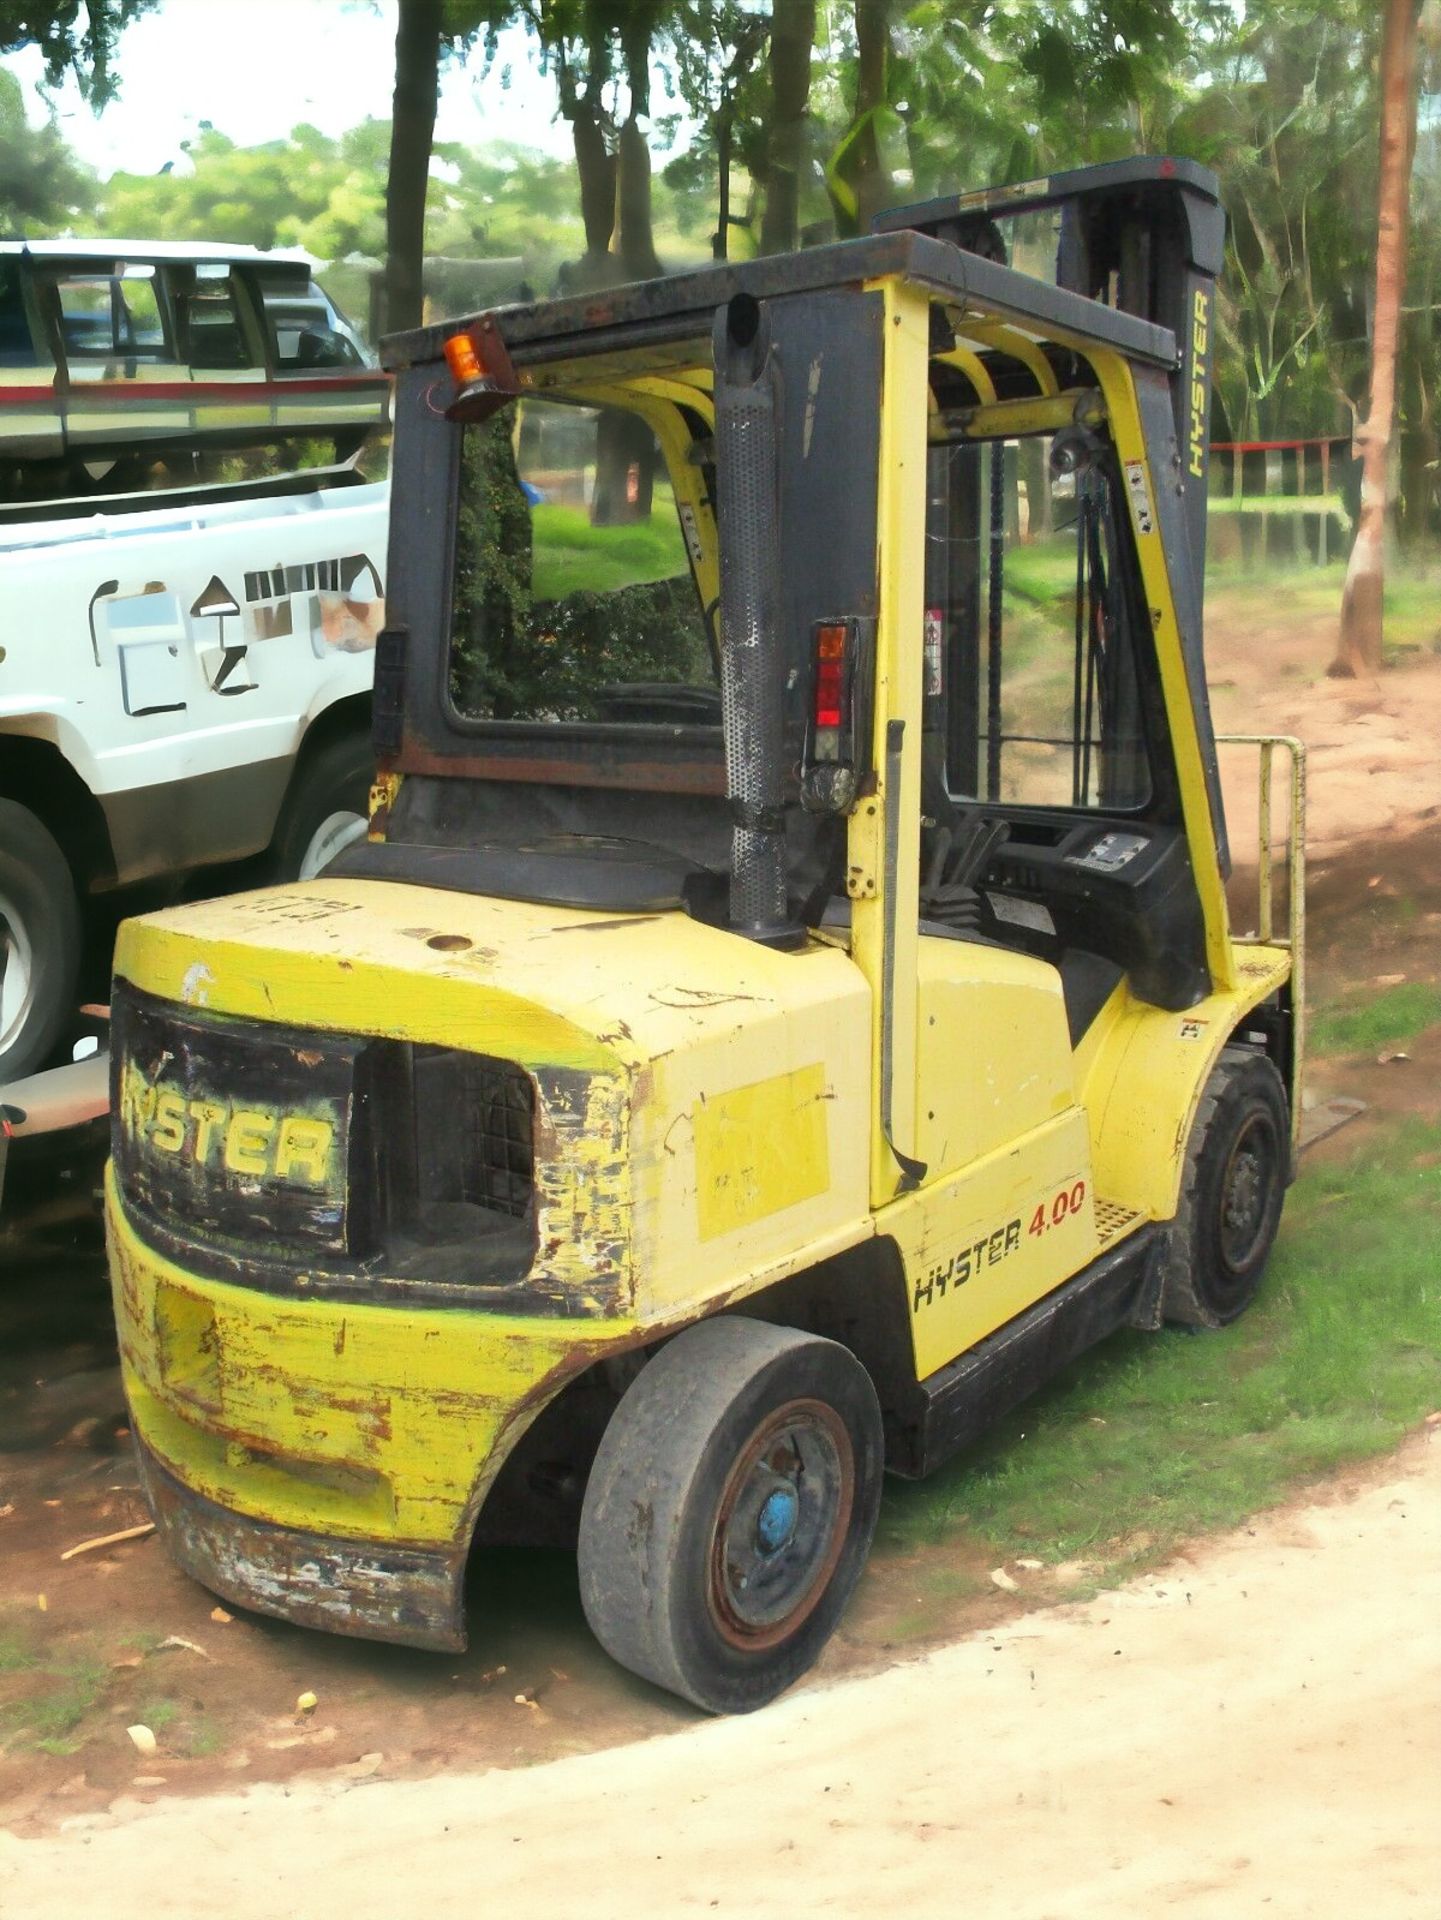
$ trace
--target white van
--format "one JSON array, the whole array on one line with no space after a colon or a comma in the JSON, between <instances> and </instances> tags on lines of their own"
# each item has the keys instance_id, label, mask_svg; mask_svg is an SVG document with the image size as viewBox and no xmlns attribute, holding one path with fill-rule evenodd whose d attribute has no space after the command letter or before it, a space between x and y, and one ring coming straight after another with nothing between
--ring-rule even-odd
<instances>
[{"instance_id":1,"label":"white van","mask_svg":"<svg viewBox=\"0 0 1441 1920\"><path fill-rule=\"evenodd\" d=\"M238 248L59 242L27 248L0 243L0 1090L63 1057L73 1026L89 902L134 884L257 856L257 877L309 874L364 825L370 773L370 688L375 640L383 619L388 484L362 479L358 464L386 425L386 383L311 277L309 262Z\"/></svg>"}]
</instances>

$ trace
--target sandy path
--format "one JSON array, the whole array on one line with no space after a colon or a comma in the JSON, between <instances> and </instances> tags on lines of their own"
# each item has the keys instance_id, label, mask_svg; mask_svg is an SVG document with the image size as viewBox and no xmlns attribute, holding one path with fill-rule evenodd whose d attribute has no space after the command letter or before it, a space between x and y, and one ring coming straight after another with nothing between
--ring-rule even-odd
<instances>
[{"instance_id":1,"label":"sandy path","mask_svg":"<svg viewBox=\"0 0 1441 1920\"><path fill-rule=\"evenodd\" d=\"M1281 1511L1122 1591L1062 1613L1036 1614L903 1667L796 1695L754 1719L701 1723L669 1738L520 1771L409 1782L337 1777L230 1798L129 1805L42 1841L0 1836L0 1912L17 1920L130 1920L338 1912L353 1920L485 1914L587 1916L730 1914L756 1920L807 1913L1005 1916L1010 1920L1194 1916L1433 1920L1441 1910L1441 1628L1441 1437L1414 1442L1383 1476L1343 1499Z\"/></svg>"}]
</instances>

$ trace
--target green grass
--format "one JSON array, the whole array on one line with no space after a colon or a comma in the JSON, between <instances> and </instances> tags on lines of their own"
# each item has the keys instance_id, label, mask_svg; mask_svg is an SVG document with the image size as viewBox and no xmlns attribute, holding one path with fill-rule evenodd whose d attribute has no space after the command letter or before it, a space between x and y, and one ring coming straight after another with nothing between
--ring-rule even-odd
<instances>
[{"instance_id":1,"label":"green grass","mask_svg":"<svg viewBox=\"0 0 1441 1920\"><path fill-rule=\"evenodd\" d=\"M179 1702L164 1696L148 1699L138 1710L137 1719L158 1735L165 1731L175 1720L180 1711Z\"/></svg>"},{"instance_id":2,"label":"green grass","mask_svg":"<svg viewBox=\"0 0 1441 1920\"><path fill-rule=\"evenodd\" d=\"M1238 555L1208 561L1207 603L1217 615L1235 618L1253 608L1256 621L1274 620L1277 603L1283 599L1289 617L1302 621L1308 617L1338 618L1346 568L1345 549L1338 558L1324 567L1308 564L1287 564L1274 558L1243 560ZM1436 568L1408 560L1387 566L1384 596L1385 647L1389 659L1435 645L1441 625L1438 613L1438 576Z\"/></svg>"},{"instance_id":3,"label":"green grass","mask_svg":"<svg viewBox=\"0 0 1441 1920\"><path fill-rule=\"evenodd\" d=\"M80 1725L102 1700L111 1676L104 1663L90 1656L82 1656L48 1665L45 1670L50 1682L42 1692L29 1698L0 1705L0 1730L15 1736L20 1744L50 1755L67 1756L76 1752L83 1743Z\"/></svg>"},{"instance_id":4,"label":"green grass","mask_svg":"<svg viewBox=\"0 0 1441 1920\"><path fill-rule=\"evenodd\" d=\"M1366 1000L1321 1009L1312 1016L1309 1027L1309 1046L1321 1054L1346 1054L1371 1053L1405 1043L1441 1019L1441 988L1422 982L1405 982L1370 995Z\"/></svg>"},{"instance_id":5,"label":"green grass","mask_svg":"<svg viewBox=\"0 0 1441 1920\"><path fill-rule=\"evenodd\" d=\"M905 1552L967 1534L1000 1558L1030 1554L1049 1562L1079 1558L1098 1564L1103 1581L1155 1560L1182 1538L1234 1524L1315 1476L1388 1450L1438 1401L1437 1364L1441 1356L1441 1127L1413 1121L1388 1128L1348 1162L1312 1166L1293 1190L1261 1299L1240 1323L1220 1334L1120 1334L1089 1354L999 1427L984 1446L922 1484L888 1488L879 1535L880 1550Z\"/></svg>"},{"instance_id":6,"label":"green grass","mask_svg":"<svg viewBox=\"0 0 1441 1920\"><path fill-rule=\"evenodd\" d=\"M593 526L585 509L555 504L538 504L533 508L534 564L533 590L538 600L558 599L578 590L606 592L629 586L689 574L685 548L669 488L656 486L650 520L622 526Z\"/></svg>"},{"instance_id":7,"label":"green grass","mask_svg":"<svg viewBox=\"0 0 1441 1920\"><path fill-rule=\"evenodd\" d=\"M37 1664L37 1656L30 1642L18 1633L0 1634L0 1673L22 1671Z\"/></svg>"}]
</instances>

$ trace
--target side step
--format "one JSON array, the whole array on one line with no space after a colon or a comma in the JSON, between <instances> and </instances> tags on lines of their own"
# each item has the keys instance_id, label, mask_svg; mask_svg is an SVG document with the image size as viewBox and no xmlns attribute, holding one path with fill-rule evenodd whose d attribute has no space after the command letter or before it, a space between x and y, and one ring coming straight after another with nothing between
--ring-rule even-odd
<instances>
[{"instance_id":1,"label":"side step","mask_svg":"<svg viewBox=\"0 0 1441 1920\"><path fill-rule=\"evenodd\" d=\"M1164 1228L1150 1222L1101 1255L1089 1267L921 1383L916 1391L921 1398L914 1435L915 1465L893 1459L887 1463L904 1477L921 1477L976 1440L993 1424L1088 1348L1124 1324L1154 1324L1154 1303L1147 1297L1156 1280L1155 1257L1164 1246Z\"/></svg>"}]
</instances>

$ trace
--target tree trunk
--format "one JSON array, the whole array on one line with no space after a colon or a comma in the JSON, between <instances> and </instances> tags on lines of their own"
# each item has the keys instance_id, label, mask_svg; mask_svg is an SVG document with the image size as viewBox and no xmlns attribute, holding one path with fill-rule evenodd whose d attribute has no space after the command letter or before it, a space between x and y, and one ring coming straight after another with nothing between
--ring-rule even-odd
<instances>
[{"instance_id":1,"label":"tree trunk","mask_svg":"<svg viewBox=\"0 0 1441 1920\"><path fill-rule=\"evenodd\" d=\"M617 183L617 157L610 150L600 108L587 96L578 101L572 123L572 135L579 182L581 210L586 244L585 254L574 273L574 290L584 291L611 281L615 276L609 250L616 219Z\"/></svg>"},{"instance_id":2,"label":"tree trunk","mask_svg":"<svg viewBox=\"0 0 1441 1920\"><path fill-rule=\"evenodd\" d=\"M1399 315L1405 275L1408 195L1415 136L1416 0L1388 0L1382 49L1379 220L1369 411L1354 439L1363 464L1360 512L1343 590L1338 651L1329 671L1340 678L1376 673L1382 668L1384 561L1389 456L1395 407L1395 382Z\"/></svg>"},{"instance_id":3,"label":"tree trunk","mask_svg":"<svg viewBox=\"0 0 1441 1920\"><path fill-rule=\"evenodd\" d=\"M617 201L619 251L625 279L645 279L659 276L663 270L654 247L652 216L650 159L646 137L636 118L632 117L622 125L619 136Z\"/></svg>"},{"instance_id":4,"label":"tree trunk","mask_svg":"<svg viewBox=\"0 0 1441 1920\"><path fill-rule=\"evenodd\" d=\"M395 48L395 83L386 206L387 251L381 321L385 332L419 327L423 319L424 224L429 166L438 94L438 76L443 20L443 0L400 0Z\"/></svg>"},{"instance_id":5,"label":"tree trunk","mask_svg":"<svg viewBox=\"0 0 1441 1920\"><path fill-rule=\"evenodd\" d=\"M855 0L854 11L857 40L857 80L852 127L857 130L836 170L855 198L849 205L834 200L838 231L844 238L868 232L872 217L890 201L890 181L882 157L876 120L878 111L887 101L888 18L891 0Z\"/></svg>"},{"instance_id":6,"label":"tree trunk","mask_svg":"<svg viewBox=\"0 0 1441 1920\"><path fill-rule=\"evenodd\" d=\"M794 250L798 237L801 172L806 158L806 120L816 16L815 0L773 0L769 56L771 88L771 116L766 161L766 195L760 246L762 254Z\"/></svg>"},{"instance_id":7,"label":"tree trunk","mask_svg":"<svg viewBox=\"0 0 1441 1920\"><path fill-rule=\"evenodd\" d=\"M717 158L717 196L718 200L717 227L712 239L712 255L715 260L725 260L728 256L730 213L730 175L732 158L733 110L728 104L717 117L715 133Z\"/></svg>"}]
</instances>

